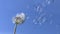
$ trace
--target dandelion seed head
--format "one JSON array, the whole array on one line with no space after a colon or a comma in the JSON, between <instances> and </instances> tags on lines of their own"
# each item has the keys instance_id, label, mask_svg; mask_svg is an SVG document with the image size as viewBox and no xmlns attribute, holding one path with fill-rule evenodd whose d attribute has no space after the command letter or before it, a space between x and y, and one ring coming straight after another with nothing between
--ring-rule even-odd
<instances>
[{"instance_id":1,"label":"dandelion seed head","mask_svg":"<svg viewBox=\"0 0 60 34\"><path fill-rule=\"evenodd\" d=\"M16 16L11 19L13 19L13 23L19 24L20 23L21 24L25 19L25 14L23 13L19 13L21 14L16 14Z\"/></svg>"}]
</instances>

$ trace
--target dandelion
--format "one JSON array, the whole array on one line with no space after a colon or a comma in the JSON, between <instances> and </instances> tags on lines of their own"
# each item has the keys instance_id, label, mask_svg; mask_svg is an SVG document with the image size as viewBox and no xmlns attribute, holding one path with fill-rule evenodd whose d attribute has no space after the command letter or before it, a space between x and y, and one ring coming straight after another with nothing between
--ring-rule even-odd
<instances>
[{"instance_id":1,"label":"dandelion","mask_svg":"<svg viewBox=\"0 0 60 34\"><path fill-rule=\"evenodd\" d=\"M15 23L14 32L14 34L16 34L16 29L18 24L22 24L24 22L25 18L25 14L23 13L19 13L21 14L17 14L14 18L13 16L13 23Z\"/></svg>"}]
</instances>

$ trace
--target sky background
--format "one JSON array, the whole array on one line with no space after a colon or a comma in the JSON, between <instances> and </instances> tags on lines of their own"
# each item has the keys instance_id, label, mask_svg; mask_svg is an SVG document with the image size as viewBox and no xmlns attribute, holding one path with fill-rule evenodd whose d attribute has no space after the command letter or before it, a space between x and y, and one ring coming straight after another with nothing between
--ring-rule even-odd
<instances>
[{"instance_id":1,"label":"sky background","mask_svg":"<svg viewBox=\"0 0 60 34\"><path fill-rule=\"evenodd\" d=\"M17 31L16 33L19 34L60 34L60 0L48 0L50 1L42 0L0 0L0 34L13 34L14 29L14 25L12 21L12 17L16 16L17 13L21 13L21 12L25 13L26 17L25 22L23 24L19 25L18 24ZM40 17L42 16L41 20L38 20L39 18ZM42 11L40 13L40 7ZM38 19L35 21L33 20ZM50 3L47 2L51 1L50 2ZM38 7L39 7L39 8L38 9ZM37 18L36 19L36 17L37 17ZM45 20L45 21L44 22L44 20Z\"/></svg>"}]
</instances>

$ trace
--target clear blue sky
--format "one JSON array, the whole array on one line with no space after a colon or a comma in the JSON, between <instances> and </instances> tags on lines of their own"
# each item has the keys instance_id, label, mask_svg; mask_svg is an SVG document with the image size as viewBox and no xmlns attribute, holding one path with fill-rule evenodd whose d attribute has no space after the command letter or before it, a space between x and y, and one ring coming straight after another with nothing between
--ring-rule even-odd
<instances>
[{"instance_id":1,"label":"clear blue sky","mask_svg":"<svg viewBox=\"0 0 60 34\"><path fill-rule=\"evenodd\" d=\"M14 17L18 13L24 12L26 14L26 16L29 16L29 19L26 19L25 21L24 24L21 25L18 25L18 27L17 27L17 34L60 34L60 0L54 0L54 2L51 2L51 4L46 6L46 7L41 6L43 7L43 13L46 13L47 16L45 16L46 17L46 22L43 23L43 24L40 25L40 24L35 24L33 23L33 19L36 19L34 17L36 17L35 13L36 14L35 10L34 10L34 7L38 6L39 3L42 4L43 1L45 1L43 0L43 1L42 0L0 0L0 34L13 34L13 30L14 30L14 24L12 23L12 17ZM50 16L49 15L52 15L52 17L50 18ZM50 21L52 24L50 24ZM53 20L51 21L51 20ZM37 13L38 14L38 13ZM38 16L38 15L37 15Z\"/></svg>"}]
</instances>

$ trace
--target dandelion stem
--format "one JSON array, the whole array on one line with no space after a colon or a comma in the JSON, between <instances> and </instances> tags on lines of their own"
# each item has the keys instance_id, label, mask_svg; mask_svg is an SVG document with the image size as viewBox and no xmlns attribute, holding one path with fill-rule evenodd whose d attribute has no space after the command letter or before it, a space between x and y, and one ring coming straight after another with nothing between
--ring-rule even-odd
<instances>
[{"instance_id":1,"label":"dandelion stem","mask_svg":"<svg viewBox=\"0 0 60 34\"><path fill-rule=\"evenodd\" d=\"M15 24L14 29L14 34L16 34L17 24Z\"/></svg>"}]
</instances>

